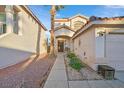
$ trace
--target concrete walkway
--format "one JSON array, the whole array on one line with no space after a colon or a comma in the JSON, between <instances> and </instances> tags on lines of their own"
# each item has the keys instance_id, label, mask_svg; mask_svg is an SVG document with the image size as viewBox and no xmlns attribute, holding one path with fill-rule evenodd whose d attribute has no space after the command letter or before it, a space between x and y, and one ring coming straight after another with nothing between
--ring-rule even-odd
<instances>
[{"instance_id":1,"label":"concrete walkway","mask_svg":"<svg viewBox=\"0 0 124 93\"><path fill-rule=\"evenodd\" d=\"M61 54L58 54L56 60L52 69L45 84L44 87L47 88L68 88L68 84L67 79L66 70L64 62L64 58L63 54L59 53Z\"/></svg>"},{"instance_id":2,"label":"concrete walkway","mask_svg":"<svg viewBox=\"0 0 124 93\"><path fill-rule=\"evenodd\" d=\"M71 80L70 82L67 78L66 70L64 62L64 56L61 52L61 54L58 54L54 65L50 73L50 75L49 75L47 80L44 86L44 88L122 88L124 87L124 83L119 80L85 80L77 81L79 80L73 81Z\"/></svg>"}]
</instances>

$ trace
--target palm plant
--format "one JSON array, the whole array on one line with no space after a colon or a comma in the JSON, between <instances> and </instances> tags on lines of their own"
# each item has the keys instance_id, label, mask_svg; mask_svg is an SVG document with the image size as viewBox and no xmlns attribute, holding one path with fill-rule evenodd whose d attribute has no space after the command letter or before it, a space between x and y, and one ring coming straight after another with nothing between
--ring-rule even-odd
<instances>
[{"instance_id":1,"label":"palm plant","mask_svg":"<svg viewBox=\"0 0 124 93\"><path fill-rule=\"evenodd\" d=\"M51 28L50 35L51 33L51 37L50 41L51 39L50 44L50 54L53 55L54 55L54 30L55 26L54 28L54 23L56 12L65 7L62 5L52 5L50 10L51 18Z\"/></svg>"}]
</instances>

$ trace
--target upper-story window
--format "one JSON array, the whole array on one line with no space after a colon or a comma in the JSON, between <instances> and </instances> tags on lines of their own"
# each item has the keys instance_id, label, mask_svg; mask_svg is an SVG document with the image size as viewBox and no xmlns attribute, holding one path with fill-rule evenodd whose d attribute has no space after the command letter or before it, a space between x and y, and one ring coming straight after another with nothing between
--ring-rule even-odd
<instances>
[{"instance_id":1,"label":"upper-story window","mask_svg":"<svg viewBox=\"0 0 124 93\"><path fill-rule=\"evenodd\" d=\"M0 35L6 33L6 23L5 25L6 21L6 14L1 12L0 15Z\"/></svg>"},{"instance_id":2,"label":"upper-story window","mask_svg":"<svg viewBox=\"0 0 124 93\"><path fill-rule=\"evenodd\" d=\"M5 22L6 20L6 14L4 13L0 13L0 22Z\"/></svg>"},{"instance_id":3,"label":"upper-story window","mask_svg":"<svg viewBox=\"0 0 124 93\"><path fill-rule=\"evenodd\" d=\"M82 27L82 25L85 23L81 21L75 21L74 24L74 29L77 30Z\"/></svg>"},{"instance_id":4,"label":"upper-story window","mask_svg":"<svg viewBox=\"0 0 124 93\"><path fill-rule=\"evenodd\" d=\"M14 13L13 18L14 25L13 30L14 33L17 34L18 34L18 29L19 31L18 26L18 14L16 13Z\"/></svg>"}]
</instances>

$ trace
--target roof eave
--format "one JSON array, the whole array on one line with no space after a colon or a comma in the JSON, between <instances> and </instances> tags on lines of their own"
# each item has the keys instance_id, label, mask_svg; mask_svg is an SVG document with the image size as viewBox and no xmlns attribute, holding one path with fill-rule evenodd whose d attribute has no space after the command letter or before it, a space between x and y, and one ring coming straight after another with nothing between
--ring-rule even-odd
<instances>
[{"instance_id":1,"label":"roof eave","mask_svg":"<svg viewBox=\"0 0 124 93\"><path fill-rule=\"evenodd\" d=\"M45 31L47 31L47 29L40 21L30 9L27 5L19 5L23 7L24 7L35 20L42 26Z\"/></svg>"},{"instance_id":2,"label":"roof eave","mask_svg":"<svg viewBox=\"0 0 124 93\"><path fill-rule=\"evenodd\" d=\"M76 15L69 18L70 20L78 16L80 16L88 20L90 18L83 15L79 14Z\"/></svg>"},{"instance_id":3,"label":"roof eave","mask_svg":"<svg viewBox=\"0 0 124 93\"><path fill-rule=\"evenodd\" d=\"M60 27L55 28L55 31L60 30L58 29L64 28L69 30L73 32L76 32L70 28L66 26L62 26Z\"/></svg>"},{"instance_id":4,"label":"roof eave","mask_svg":"<svg viewBox=\"0 0 124 93\"><path fill-rule=\"evenodd\" d=\"M88 24L77 33L73 35L72 39L74 39L80 34L86 30L90 27L94 25L107 25L114 24L112 25L116 24L120 25L123 24L124 26L124 20L122 23L118 22L119 23L115 22L111 23L113 22L104 22L100 20L95 20L97 21L93 21Z\"/></svg>"}]
</instances>

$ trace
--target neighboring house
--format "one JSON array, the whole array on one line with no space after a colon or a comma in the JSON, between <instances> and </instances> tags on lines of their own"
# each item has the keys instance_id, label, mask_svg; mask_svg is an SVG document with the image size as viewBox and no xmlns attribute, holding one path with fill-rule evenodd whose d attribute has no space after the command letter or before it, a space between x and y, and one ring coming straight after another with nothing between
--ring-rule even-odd
<instances>
[{"instance_id":1,"label":"neighboring house","mask_svg":"<svg viewBox=\"0 0 124 93\"><path fill-rule=\"evenodd\" d=\"M0 68L2 68L10 66L16 64L25 60L31 56L33 54L39 54L46 55L47 52L46 39L45 31L47 30L44 26L32 12L27 6L19 5L1 5L0 8Z\"/></svg>"},{"instance_id":2,"label":"neighboring house","mask_svg":"<svg viewBox=\"0 0 124 93\"><path fill-rule=\"evenodd\" d=\"M97 70L97 66L103 64L105 64L115 68L117 70L124 70L124 16L120 17L106 18L95 17L91 17L89 21L80 29L74 34L72 38L73 40L73 49L76 54L77 55L78 55L80 59L91 67L95 70Z\"/></svg>"},{"instance_id":3,"label":"neighboring house","mask_svg":"<svg viewBox=\"0 0 124 93\"><path fill-rule=\"evenodd\" d=\"M78 14L78 15L68 18L59 19L55 19L55 52L62 52L67 51L72 49L72 42L71 38L75 32L79 29L85 24L86 24L86 23L88 20L88 18L82 15Z\"/></svg>"}]
</instances>

